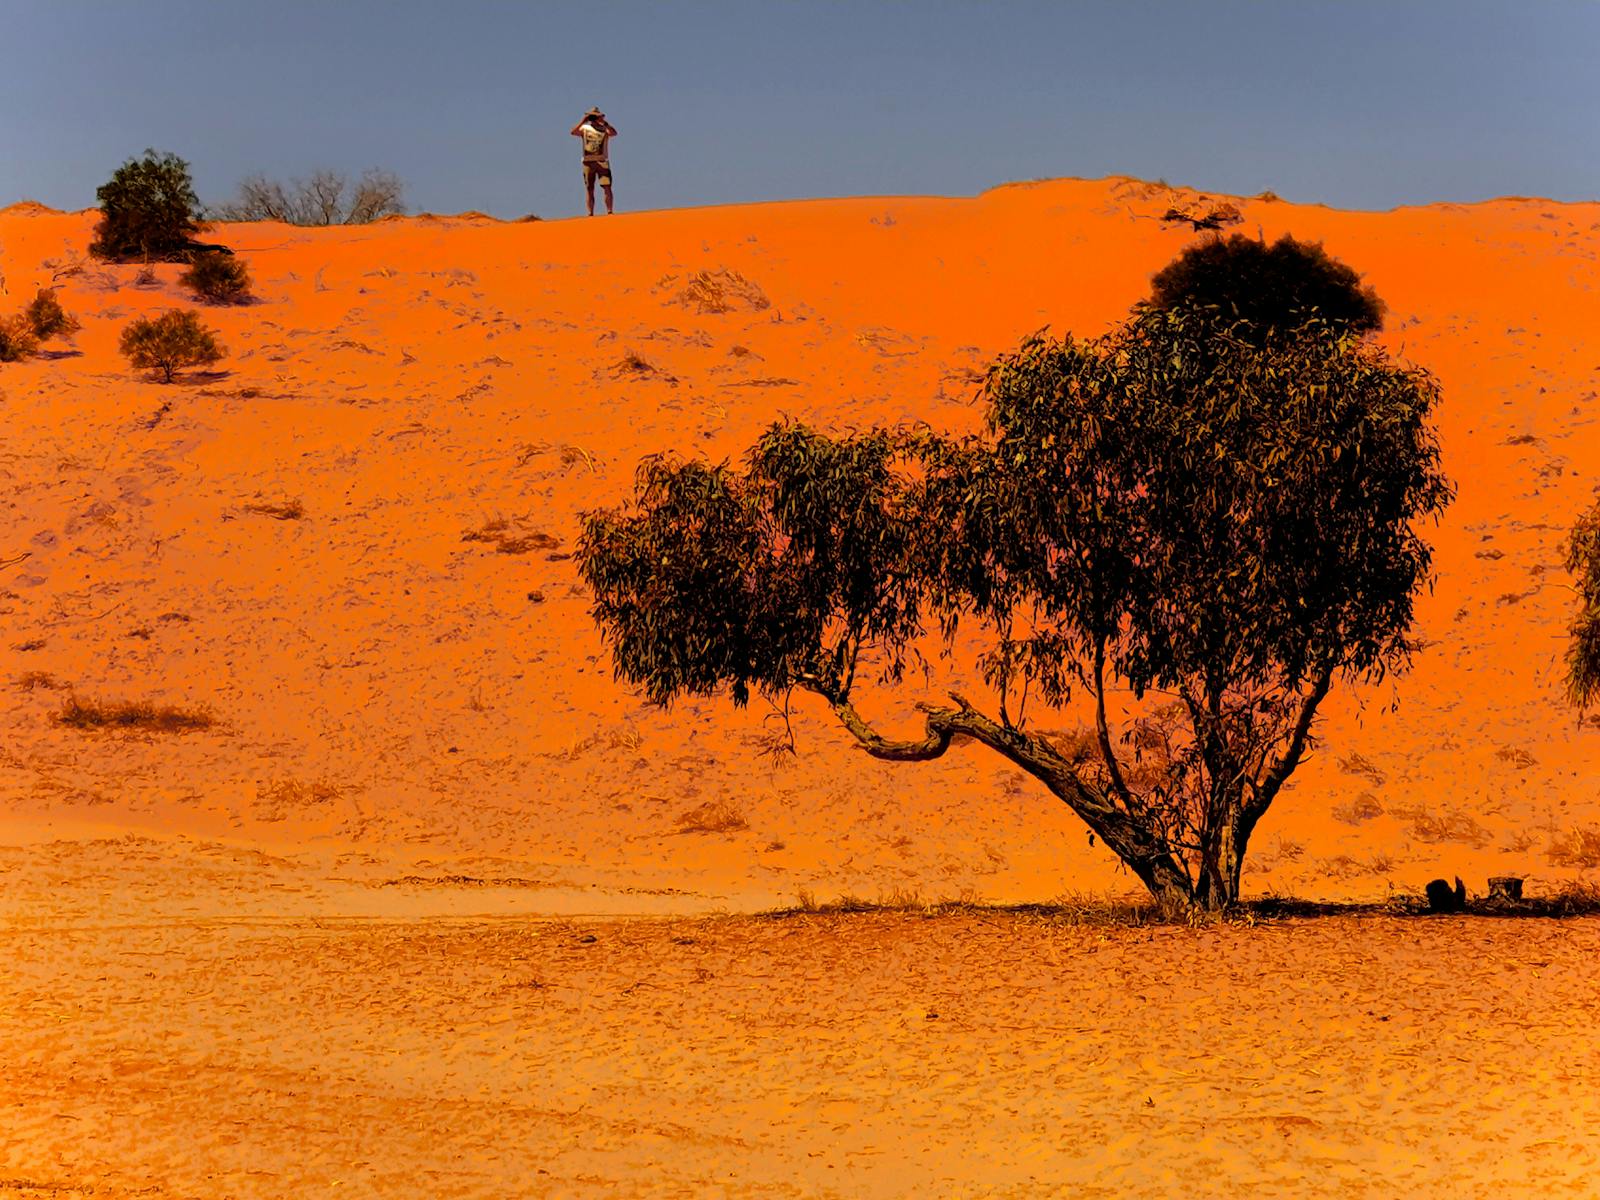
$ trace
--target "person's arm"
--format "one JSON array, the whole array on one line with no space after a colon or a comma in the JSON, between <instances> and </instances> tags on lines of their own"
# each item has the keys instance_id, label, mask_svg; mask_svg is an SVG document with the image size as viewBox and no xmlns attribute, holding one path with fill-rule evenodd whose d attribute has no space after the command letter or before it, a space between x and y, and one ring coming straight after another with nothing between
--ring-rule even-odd
<instances>
[{"instance_id":1,"label":"person's arm","mask_svg":"<svg viewBox=\"0 0 1600 1200\"><path fill-rule=\"evenodd\" d=\"M618 133L617 128L608 121L604 121L603 124L608 136L615 137Z\"/></svg>"},{"instance_id":2,"label":"person's arm","mask_svg":"<svg viewBox=\"0 0 1600 1200\"><path fill-rule=\"evenodd\" d=\"M570 134L573 136L581 136L582 127L585 122L581 121L570 130Z\"/></svg>"}]
</instances>

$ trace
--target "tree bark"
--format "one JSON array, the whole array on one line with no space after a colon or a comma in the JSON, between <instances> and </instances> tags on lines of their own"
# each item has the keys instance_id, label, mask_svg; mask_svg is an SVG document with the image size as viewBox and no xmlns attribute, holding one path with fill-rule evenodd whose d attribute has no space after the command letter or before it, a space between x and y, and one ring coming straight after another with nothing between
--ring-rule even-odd
<instances>
[{"instance_id":1,"label":"tree bark","mask_svg":"<svg viewBox=\"0 0 1600 1200\"><path fill-rule=\"evenodd\" d=\"M951 693L957 708L923 705L926 733L921 739L899 740L885 738L865 722L846 697L832 696L813 687L829 701L838 720L868 753L883 760L901 762L929 761L942 757L958 736L979 741L1037 778L1081 818L1122 861L1167 912L1186 909L1195 901L1195 889L1184 867L1158 834L1096 787L1082 779L1069 761L1041 738L999 724L973 708L962 696Z\"/></svg>"}]
</instances>

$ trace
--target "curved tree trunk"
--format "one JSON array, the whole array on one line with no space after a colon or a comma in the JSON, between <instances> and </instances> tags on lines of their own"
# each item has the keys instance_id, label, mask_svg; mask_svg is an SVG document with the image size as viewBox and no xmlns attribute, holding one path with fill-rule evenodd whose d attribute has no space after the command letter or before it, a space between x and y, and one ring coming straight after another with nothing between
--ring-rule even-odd
<instances>
[{"instance_id":1,"label":"curved tree trunk","mask_svg":"<svg viewBox=\"0 0 1600 1200\"><path fill-rule=\"evenodd\" d=\"M846 698L824 694L839 720L869 754L888 761L928 761L942 757L957 736L971 738L992 749L1037 778L1074 811L1126 865L1168 914L1192 907L1197 893L1183 865L1153 828L1081 778L1073 766L1043 739L995 722L972 707L965 699L952 693L958 708L921 706L926 718L926 736L919 740L893 740L881 736L862 719ZM1237 893L1238 868L1232 867L1233 889L1225 890L1229 903Z\"/></svg>"}]
</instances>

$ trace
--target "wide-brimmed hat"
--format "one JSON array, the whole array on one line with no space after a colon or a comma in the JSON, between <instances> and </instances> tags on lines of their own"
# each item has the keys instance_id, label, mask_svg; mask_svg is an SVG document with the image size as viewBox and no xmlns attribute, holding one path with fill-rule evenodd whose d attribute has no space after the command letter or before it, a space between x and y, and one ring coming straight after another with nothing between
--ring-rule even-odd
<instances>
[{"instance_id":1,"label":"wide-brimmed hat","mask_svg":"<svg viewBox=\"0 0 1600 1200\"><path fill-rule=\"evenodd\" d=\"M592 106L583 114L586 116L603 116L604 114L602 110L597 106Z\"/></svg>"}]
</instances>

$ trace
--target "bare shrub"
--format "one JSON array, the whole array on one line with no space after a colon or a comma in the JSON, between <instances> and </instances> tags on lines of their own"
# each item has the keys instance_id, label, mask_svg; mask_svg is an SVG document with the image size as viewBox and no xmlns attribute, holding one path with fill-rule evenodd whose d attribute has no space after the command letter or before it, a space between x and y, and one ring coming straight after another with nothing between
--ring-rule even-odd
<instances>
[{"instance_id":1,"label":"bare shrub","mask_svg":"<svg viewBox=\"0 0 1600 1200\"><path fill-rule=\"evenodd\" d=\"M204 709L185 709L170 705L157 705L147 701L129 702L86 701L72 695L55 718L58 724L81 730L124 729L158 732L184 732L207 729L215 725L215 718Z\"/></svg>"},{"instance_id":2,"label":"bare shrub","mask_svg":"<svg viewBox=\"0 0 1600 1200\"><path fill-rule=\"evenodd\" d=\"M190 267L179 276L179 283L192 290L199 299L215 305L246 304L252 299L250 276L246 264L231 254L217 251L207 251L196 255Z\"/></svg>"},{"instance_id":3,"label":"bare shrub","mask_svg":"<svg viewBox=\"0 0 1600 1200\"><path fill-rule=\"evenodd\" d=\"M217 219L225 221L275 221L304 226L369 223L385 217L404 214L403 183L391 172L371 168L352 183L342 171L318 170L305 179L292 179L287 187L259 173L242 180L235 199L214 209Z\"/></svg>"},{"instance_id":4,"label":"bare shrub","mask_svg":"<svg viewBox=\"0 0 1600 1200\"><path fill-rule=\"evenodd\" d=\"M184 310L168 312L156 318L139 318L124 329L119 342L120 351L135 368L156 370L161 373L163 382L170 383L178 371L186 368L211 365L222 358L225 352L212 331L203 325L196 313Z\"/></svg>"}]
</instances>

